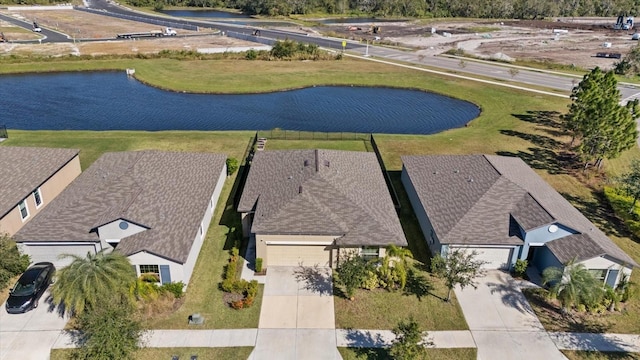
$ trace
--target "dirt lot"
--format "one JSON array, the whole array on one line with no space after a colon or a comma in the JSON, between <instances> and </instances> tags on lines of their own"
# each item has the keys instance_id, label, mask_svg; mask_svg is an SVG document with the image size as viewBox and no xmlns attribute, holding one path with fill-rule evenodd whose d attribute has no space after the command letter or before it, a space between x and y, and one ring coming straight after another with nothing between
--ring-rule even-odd
<instances>
[{"instance_id":1,"label":"dirt lot","mask_svg":"<svg viewBox=\"0 0 640 360\"><path fill-rule=\"evenodd\" d=\"M587 68L598 66L609 69L618 60L595 57L598 52L625 54L639 42L631 40L634 31L611 30L616 19L608 18L586 18L584 19L557 19L550 21L469 22L461 21L443 22L382 23L374 24L370 23L328 26L322 31L328 31L357 40L362 39L373 41L377 35L380 40L418 49L419 53L428 56L436 55L451 49L461 49L468 53L485 58L498 58L506 60L524 60L545 61ZM379 34L373 34L370 30L372 25L380 26ZM554 30L563 30L557 34Z\"/></svg>"},{"instance_id":2,"label":"dirt lot","mask_svg":"<svg viewBox=\"0 0 640 360\"><path fill-rule=\"evenodd\" d=\"M380 41L413 48L420 54L427 56L437 55L451 49L462 49L466 52L483 58L498 58L506 60L530 60L557 63L587 68L598 66L610 69L617 60L594 56L600 52L625 54L639 42L630 40L634 30L624 31L612 30L615 18L567 18L545 21L506 21L500 22L451 20L399 22L389 22L331 25L301 29L316 34L325 34L341 36L357 40ZM175 50L251 46L255 44L216 35L213 29L202 29L198 32L179 30L179 35L195 35L187 37L135 40L113 40L117 33L157 30L157 26L71 10L5 12L1 12L30 22L36 21L42 26L62 32L75 39L110 39L104 41L33 45L10 43L0 44L0 54L34 54L47 55L70 54L148 53L168 49ZM0 30L9 41L36 39L40 36L28 30L9 25L0 21ZM380 26L379 32L375 35L371 30L373 26Z\"/></svg>"},{"instance_id":3,"label":"dirt lot","mask_svg":"<svg viewBox=\"0 0 640 360\"><path fill-rule=\"evenodd\" d=\"M22 19L29 22L37 21L40 26L61 32L76 40L70 43L44 44L21 44L14 41L27 40L37 40L40 35L26 29L14 26L0 19L0 30L8 41L0 44L0 54L33 55L91 55L116 54L152 53L164 50L193 50L204 48L225 48L255 46L256 44L222 36L214 29L202 28L198 31L176 30L182 36L129 40L115 40L116 34L130 32L142 32L162 29L159 26L92 14L74 10L57 10L53 11L30 11L12 12L2 11L3 14ZM97 41L85 42L86 39L104 39L104 41Z\"/></svg>"}]
</instances>

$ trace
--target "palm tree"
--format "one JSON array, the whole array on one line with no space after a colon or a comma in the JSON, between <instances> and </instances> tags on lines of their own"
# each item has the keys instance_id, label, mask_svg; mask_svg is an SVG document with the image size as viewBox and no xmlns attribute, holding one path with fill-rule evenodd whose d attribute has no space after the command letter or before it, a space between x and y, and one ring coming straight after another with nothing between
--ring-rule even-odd
<instances>
[{"instance_id":1,"label":"palm tree","mask_svg":"<svg viewBox=\"0 0 640 360\"><path fill-rule=\"evenodd\" d=\"M69 254L65 254L62 258L73 258L73 263L59 271L57 280L52 289L53 302L57 305L64 304L64 312L80 314L86 310L96 306L102 302L117 302L130 298L129 291L130 285L136 281L136 275L129 261L123 254L103 250L95 254L88 253L86 257Z\"/></svg>"},{"instance_id":2,"label":"palm tree","mask_svg":"<svg viewBox=\"0 0 640 360\"><path fill-rule=\"evenodd\" d=\"M387 283L392 286L397 280L399 290L403 290L405 288L407 280L407 271L410 265L408 263L408 258L414 258L410 250L406 248L400 247L391 244L386 247L386 252L381 269L381 273L383 274L383 278L387 278Z\"/></svg>"},{"instance_id":3,"label":"palm tree","mask_svg":"<svg viewBox=\"0 0 640 360\"><path fill-rule=\"evenodd\" d=\"M568 312L573 306L584 305L592 305L598 302L601 298L603 290L602 285L583 264L576 264L575 259L568 262L564 268L552 267L548 268L543 271L543 285L550 285L550 295L559 300L562 306L562 312Z\"/></svg>"}]
</instances>

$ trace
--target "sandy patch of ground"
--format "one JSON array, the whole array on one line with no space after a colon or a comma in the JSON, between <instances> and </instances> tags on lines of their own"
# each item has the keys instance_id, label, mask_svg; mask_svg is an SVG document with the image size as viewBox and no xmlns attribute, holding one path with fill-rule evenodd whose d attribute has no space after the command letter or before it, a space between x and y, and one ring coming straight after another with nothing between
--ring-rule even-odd
<instances>
[{"instance_id":1,"label":"sandy patch of ground","mask_svg":"<svg viewBox=\"0 0 640 360\"><path fill-rule=\"evenodd\" d=\"M606 18L576 18L551 21L467 22L463 21L447 22L441 21L428 24L418 22L400 23L380 23L380 34L371 34L370 24L331 25L326 27L331 32L356 40L374 40L374 36L379 36L381 41L416 48L419 54L427 56L437 55L452 49L461 49L468 53L478 57L526 60L557 63L587 68L598 66L602 68L610 68L619 60L595 57L597 52L619 53L623 56L639 43L630 39L634 31L615 31L611 29L616 19ZM567 30L557 35L553 29ZM356 27L356 30L349 30L349 26ZM603 47L606 42L611 47Z\"/></svg>"},{"instance_id":2,"label":"sandy patch of ground","mask_svg":"<svg viewBox=\"0 0 640 360\"><path fill-rule=\"evenodd\" d=\"M202 28L198 31L190 31L177 29L179 37L146 38L127 40L119 40L115 39L117 33L152 31L160 29L158 26L73 10L56 10L54 11L27 11L8 14L30 22L36 21L40 26L58 31L78 41L67 43L22 44L13 41L23 40L37 40L40 36L27 29L14 26L6 22L0 21L0 28L9 42L0 43L0 54L55 56L60 55L90 55L152 53L156 53L162 50L196 50L200 48L226 48L255 46L255 43L248 42L219 35L215 29L208 29ZM102 41L82 41L87 39L105 39Z\"/></svg>"}]
</instances>

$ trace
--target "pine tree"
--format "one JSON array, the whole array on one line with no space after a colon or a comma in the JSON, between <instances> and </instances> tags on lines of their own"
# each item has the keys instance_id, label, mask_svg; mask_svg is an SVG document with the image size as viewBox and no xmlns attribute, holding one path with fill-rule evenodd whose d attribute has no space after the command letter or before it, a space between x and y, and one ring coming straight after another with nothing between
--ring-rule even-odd
<instances>
[{"instance_id":1,"label":"pine tree","mask_svg":"<svg viewBox=\"0 0 640 360\"><path fill-rule=\"evenodd\" d=\"M569 108L569 112L562 117L565 129L572 135L572 146L575 140L581 141L576 149L587 168L590 164L601 168L603 159L615 158L623 152L635 146L638 136L635 120L640 114L638 100L631 101L624 105L620 104L620 94L613 72L604 72L597 67L585 75L583 79L572 91L571 97L572 103Z\"/></svg>"}]
</instances>

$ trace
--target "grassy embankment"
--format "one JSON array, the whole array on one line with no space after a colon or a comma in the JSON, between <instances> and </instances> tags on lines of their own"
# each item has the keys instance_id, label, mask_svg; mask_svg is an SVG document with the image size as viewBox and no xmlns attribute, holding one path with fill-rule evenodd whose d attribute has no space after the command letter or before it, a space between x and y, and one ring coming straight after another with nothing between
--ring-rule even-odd
<instances>
[{"instance_id":1,"label":"grassy embankment","mask_svg":"<svg viewBox=\"0 0 640 360\"><path fill-rule=\"evenodd\" d=\"M602 210L606 209L596 187L585 186L559 157L567 140L560 135L556 114L565 111L568 100L431 75L386 65L350 59L320 62L192 61L126 59L122 60L88 62L64 61L36 64L50 71L71 70L77 68L83 70L136 68L136 77L151 85L181 91L222 93L227 92L242 93L271 91L317 85L347 85L405 87L437 92L470 101L482 107L482 114L467 127L430 135L376 135L386 165L395 183L399 186L400 156L409 154L482 153L520 156L553 186L607 232L615 242L636 259L640 261L640 245L627 237L617 224L608 224ZM243 151L249 133L235 132L40 132L10 131L10 138L5 145L63 146L81 148L84 168L102 152L118 149L162 148L184 150L203 149L237 154ZM427 330L441 330L465 327L457 306L442 303L431 295L424 297L435 301L421 301L414 297L397 294L382 296L384 305L366 294L358 297L356 309L352 311L351 304L336 302L337 326L366 328L370 309L376 308L378 313L391 314L385 319L377 319L376 327L392 328L404 308L421 315L420 321ZM176 316L155 323L162 327L181 327L187 313L200 312L212 302L211 294L216 292L220 273L227 254L220 248L230 228L218 219L224 217L219 208L208 237L216 239L204 247L185 303ZM405 206L401 216L411 249L419 260L426 261L427 253L411 209ZM282 145L275 141L269 141L267 148L286 147L307 147L358 148L352 143L314 141L287 142ZM607 317L614 320L608 331L640 332L625 314L615 314ZM615 160L607 162L607 169L618 173L639 151L635 149ZM33 63L6 63L0 72L28 72L36 68ZM200 270L203 257L209 257L215 252L216 272L205 273ZM232 316L227 318L213 327L239 327ZM431 294L444 295L444 289L433 279ZM441 324L444 313L454 317L454 321ZM629 312L640 313L640 300ZM399 299L410 299L411 305L393 302ZM639 282L640 272L635 272L632 280ZM218 304L210 307L210 311L219 308ZM224 193L230 193L230 183ZM197 291L200 283L207 284Z\"/></svg>"}]
</instances>

